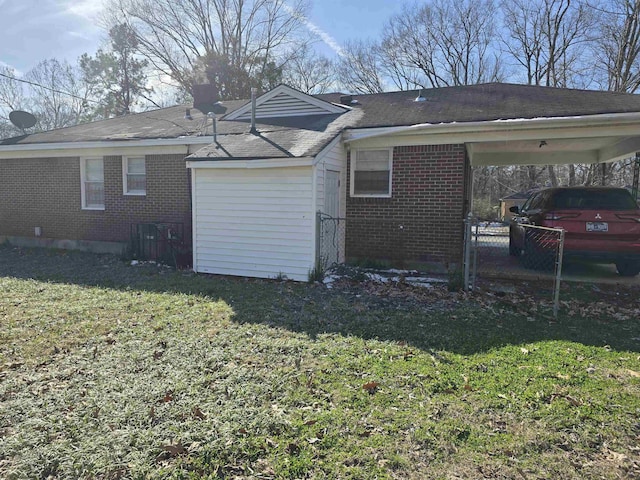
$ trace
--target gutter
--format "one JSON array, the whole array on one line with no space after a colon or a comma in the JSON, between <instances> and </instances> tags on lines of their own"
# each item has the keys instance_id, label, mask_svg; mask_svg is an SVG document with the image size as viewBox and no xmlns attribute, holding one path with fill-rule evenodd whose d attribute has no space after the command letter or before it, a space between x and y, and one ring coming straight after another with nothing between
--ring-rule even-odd
<instances>
[{"instance_id":1,"label":"gutter","mask_svg":"<svg viewBox=\"0 0 640 480\"><path fill-rule=\"evenodd\" d=\"M603 114L579 116L557 117L542 117L530 119L514 119L468 122L457 122L433 124L428 123L394 127L382 127L351 129L346 129L344 136L345 143L368 139L399 135L445 134L466 133L475 133L480 134L487 133L514 132L535 129L544 129L602 127L612 128L610 127L629 125L640 123L640 112Z\"/></svg>"},{"instance_id":2,"label":"gutter","mask_svg":"<svg viewBox=\"0 0 640 480\"><path fill-rule=\"evenodd\" d=\"M57 157L87 155L120 154L120 151L144 149L146 154L169 153L189 153L189 145L206 145L211 144L211 138L207 136L184 136L186 137L130 140L110 140L79 142L66 142L0 145L0 159L51 157ZM112 150L118 150L117 154Z\"/></svg>"}]
</instances>

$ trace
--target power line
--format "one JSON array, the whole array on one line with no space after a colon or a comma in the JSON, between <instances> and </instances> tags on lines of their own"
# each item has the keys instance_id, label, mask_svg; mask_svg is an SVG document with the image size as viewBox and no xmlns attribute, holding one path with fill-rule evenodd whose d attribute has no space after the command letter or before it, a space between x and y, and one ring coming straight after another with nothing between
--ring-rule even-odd
<instances>
[{"instance_id":1,"label":"power line","mask_svg":"<svg viewBox=\"0 0 640 480\"><path fill-rule=\"evenodd\" d=\"M0 72L0 76L15 81L28 84L34 86L57 93L81 100L85 102L89 102L94 103L100 105L105 105L101 102L86 98L50 87L45 86L31 81L10 76Z\"/></svg>"}]
</instances>

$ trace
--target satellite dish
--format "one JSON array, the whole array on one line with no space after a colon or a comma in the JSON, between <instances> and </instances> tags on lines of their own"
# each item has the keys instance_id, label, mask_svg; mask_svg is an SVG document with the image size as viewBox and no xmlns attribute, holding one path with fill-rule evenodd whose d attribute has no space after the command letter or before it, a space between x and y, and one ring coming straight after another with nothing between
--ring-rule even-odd
<instances>
[{"instance_id":1,"label":"satellite dish","mask_svg":"<svg viewBox=\"0 0 640 480\"><path fill-rule=\"evenodd\" d=\"M13 125L22 130L33 127L37 122L36 117L30 113L25 111L16 110L9 113L9 118Z\"/></svg>"}]
</instances>

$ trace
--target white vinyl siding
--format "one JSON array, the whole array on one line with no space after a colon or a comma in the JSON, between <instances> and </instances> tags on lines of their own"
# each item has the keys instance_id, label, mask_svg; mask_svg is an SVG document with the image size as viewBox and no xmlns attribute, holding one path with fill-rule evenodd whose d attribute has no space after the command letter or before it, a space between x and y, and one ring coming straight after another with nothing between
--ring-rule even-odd
<instances>
[{"instance_id":1,"label":"white vinyl siding","mask_svg":"<svg viewBox=\"0 0 640 480\"><path fill-rule=\"evenodd\" d=\"M338 172L338 217L345 218L346 214L346 168L347 164L346 151L342 142L338 139L319 156L315 174L316 196L316 211L331 215L335 214L335 208L332 208L332 203L326 197L329 178L333 172ZM333 262L342 263L345 259L345 235L346 225L343 221L337 233L337 241L330 242L325 241L316 247L321 249L320 254L324 259ZM330 237L334 235L325 228L324 235ZM331 222L326 222L324 227L331 228ZM330 244L337 249L328 249Z\"/></svg>"},{"instance_id":2,"label":"white vinyl siding","mask_svg":"<svg viewBox=\"0 0 640 480\"><path fill-rule=\"evenodd\" d=\"M325 212L325 178L327 170L332 170L340 172L340 217L346 216L346 191L344 186L346 179L345 175L347 162L346 159L346 152L341 141L337 141L333 146L326 151L319 160L317 165L316 180L316 211Z\"/></svg>"},{"instance_id":3,"label":"white vinyl siding","mask_svg":"<svg viewBox=\"0 0 640 480\"><path fill-rule=\"evenodd\" d=\"M105 206L104 197L104 163L103 158L80 158L81 184L81 204L83 209L90 210L104 210Z\"/></svg>"},{"instance_id":4,"label":"white vinyl siding","mask_svg":"<svg viewBox=\"0 0 640 480\"><path fill-rule=\"evenodd\" d=\"M197 168L193 170L194 187L193 191L194 253L194 270L198 272L266 278L272 278L283 275L292 280L306 281L315 260L313 248L314 215L312 200L312 167L287 167L281 168L242 169Z\"/></svg>"},{"instance_id":5,"label":"white vinyl siding","mask_svg":"<svg viewBox=\"0 0 640 480\"><path fill-rule=\"evenodd\" d=\"M126 195L146 195L146 170L145 157L123 157L122 165L123 169L123 193Z\"/></svg>"}]
</instances>

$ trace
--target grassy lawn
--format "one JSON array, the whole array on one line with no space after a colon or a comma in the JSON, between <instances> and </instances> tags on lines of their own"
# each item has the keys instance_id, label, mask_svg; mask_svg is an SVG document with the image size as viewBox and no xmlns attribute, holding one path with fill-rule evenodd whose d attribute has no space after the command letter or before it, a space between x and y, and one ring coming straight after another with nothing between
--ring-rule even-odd
<instances>
[{"instance_id":1,"label":"grassy lawn","mask_svg":"<svg viewBox=\"0 0 640 480\"><path fill-rule=\"evenodd\" d=\"M354 478L509 478L530 479L639 478L640 472L640 303L638 293L617 287L565 286L561 315L557 322L550 321L535 297L536 285L520 285L521 294L476 293L469 298L442 288L389 287L343 282L328 290L325 286L202 276L149 265L131 266L109 256L9 248L0 247L0 477L5 479L118 478Z\"/></svg>"}]
</instances>

